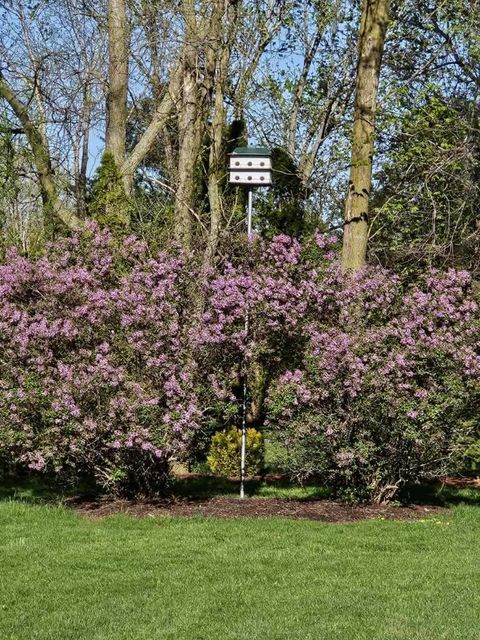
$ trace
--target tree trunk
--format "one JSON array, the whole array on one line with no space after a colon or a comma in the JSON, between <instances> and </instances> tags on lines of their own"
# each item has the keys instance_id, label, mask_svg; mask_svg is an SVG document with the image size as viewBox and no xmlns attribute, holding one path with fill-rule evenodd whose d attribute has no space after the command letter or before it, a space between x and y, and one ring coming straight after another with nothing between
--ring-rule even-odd
<instances>
[{"instance_id":1,"label":"tree trunk","mask_svg":"<svg viewBox=\"0 0 480 640\"><path fill-rule=\"evenodd\" d=\"M302 104L303 97L307 83L309 73L315 56L321 41L322 32L318 32L313 40L311 44L307 44L306 50L304 56L302 71L296 83L294 91L287 131L287 150L291 157L295 158L297 142L297 128L299 112Z\"/></svg>"},{"instance_id":2,"label":"tree trunk","mask_svg":"<svg viewBox=\"0 0 480 640\"><path fill-rule=\"evenodd\" d=\"M128 78L129 40L126 10L126 0L108 0L108 54L109 58L108 75L108 85L106 111L106 140L105 153L113 159L115 170L120 177L125 160L126 144ZM130 225L130 214L127 197L119 197L118 188L123 189L123 196L126 192L123 178L119 185L115 179L107 189L108 193L105 199L105 210L103 214L103 224L119 231L126 230Z\"/></svg>"},{"instance_id":3,"label":"tree trunk","mask_svg":"<svg viewBox=\"0 0 480 640\"><path fill-rule=\"evenodd\" d=\"M193 230L192 214L194 210L195 170L201 146L201 137L199 127L199 95L194 71L190 68L185 70L182 95L182 103L179 115L179 145L178 168L178 183L175 195L175 235L186 251L190 250L192 242Z\"/></svg>"},{"instance_id":4,"label":"tree trunk","mask_svg":"<svg viewBox=\"0 0 480 640\"><path fill-rule=\"evenodd\" d=\"M227 178L224 135L226 127L225 92L232 45L235 37L238 12L235 3L224 4L223 0L218 0L215 13L215 20L212 20L211 29L211 46L210 76L214 94L212 120L210 130L210 140L208 186L208 192L210 215L210 226L204 258L204 266L212 265L217 249L222 225L223 208L222 187Z\"/></svg>"},{"instance_id":5,"label":"tree trunk","mask_svg":"<svg viewBox=\"0 0 480 640\"><path fill-rule=\"evenodd\" d=\"M212 121L209 160L208 191L210 214L210 226L205 255L205 266L212 264L217 248L221 229L223 204L222 199L222 181L226 176L223 143L223 135L225 124L225 116L223 88L218 81L215 91L214 111Z\"/></svg>"},{"instance_id":6,"label":"tree trunk","mask_svg":"<svg viewBox=\"0 0 480 640\"><path fill-rule=\"evenodd\" d=\"M197 21L195 0L182 0L182 11L185 22L185 39L181 59L183 70L183 78L181 86L181 96L178 114L178 130L179 142L177 184L174 203L175 215L175 235L185 250L189 251L192 245L193 235L193 218L196 214L194 198L196 189L195 174L201 148L202 134L205 129L204 99L205 95L202 85L202 74L199 55L202 51L202 46L204 34L201 23Z\"/></svg>"},{"instance_id":7,"label":"tree trunk","mask_svg":"<svg viewBox=\"0 0 480 640\"><path fill-rule=\"evenodd\" d=\"M26 107L0 74L0 97L6 100L22 125L23 131L26 136L32 151L35 167L38 175L45 214L45 222L47 227L54 228L58 218L66 227L73 230L82 226L82 221L72 212L65 207L59 198L54 178L54 174L48 149L44 142L43 135L31 120Z\"/></svg>"},{"instance_id":8,"label":"tree trunk","mask_svg":"<svg viewBox=\"0 0 480 640\"><path fill-rule=\"evenodd\" d=\"M359 38L359 56L357 70L351 164L349 186L345 204L342 267L344 271L357 270L365 266L367 249L369 200L372 176L372 161L374 146L374 125L380 72L389 12L389 0L364 0L363 4Z\"/></svg>"},{"instance_id":9,"label":"tree trunk","mask_svg":"<svg viewBox=\"0 0 480 640\"><path fill-rule=\"evenodd\" d=\"M120 168L123 177L125 190L128 196L132 188L135 171L144 159L157 140L159 135L164 131L170 117L179 98L180 86L180 80L183 70L182 65L177 65L172 74L168 89L158 104L148 126L137 143Z\"/></svg>"},{"instance_id":10,"label":"tree trunk","mask_svg":"<svg viewBox=\"0 0 480 640\"><path fill-rule=\"evenodd\" d=\"M121 167L125 158L127 111L128 74L128 29L126 13L126 0L108 0L108 35L109 69L107 104L106 151L111 153L117 166Z\"/></svg>"},{"instance_id":11,"label":"tree trunk","mask_svg":"<svg viewBox=\"0 0 480 640\"><path fill-rule=\"evenodd\" d=\"M84 88L81 130L82 141L81 146L80 164L77 179L76 189L77 209L77 215L81 218L85 218L86 214L86 196L89 142L89 137L91 121L91 86L89 81L86 81Z\"/></svg>"}]
</instances>

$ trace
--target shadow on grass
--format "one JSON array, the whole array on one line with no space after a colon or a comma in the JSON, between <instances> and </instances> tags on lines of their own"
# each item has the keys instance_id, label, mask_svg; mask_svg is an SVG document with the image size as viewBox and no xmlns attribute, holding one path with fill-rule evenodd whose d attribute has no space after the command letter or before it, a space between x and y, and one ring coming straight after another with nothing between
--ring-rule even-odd
<instances>
[{"instance_id":1,"label":"shadow on grass","mask_svg":"<svg viewBox=\"0 0 480 640\"><path fill-rule=\"evenodd\" d=\"M9 478L0 480L0 501L9 501L13 500L33 504L61 503L69 498L81 496L82 498L89 499L97 497L100 493L98 489L90 484L66 485L58 482L53 479L34 476L26 476L18 478Z\"/></svg>"},{"instance_id":2,"label":"shadow on grass","mask_svg":"<svg viewBox=\"0 0 480 640\"><path fill-rule=\"evenodd\" d=\"M102 493L100 489L90 484L66 485L52 479L35 476L27 476L19 478L12 478L0 480L0 501L16 500L32 504L60 503L68 501L74 498L80 500L94 500L100 497ZM204 500L221 496L235 497L239 495L239 484L237 480L212 476L199 476L193 475L182 478L172 478L162 493L163 497L172 498L183 498L193 500ZM330 496L329 490L323 487L309 485L302 487L292 484L285 480L276 480L248 479L245 485L245 493L251 497L276 498L302 500L326 499Z\"/></svg>"},{"instance_id":3,"label":"shadow on grass","mask_svg":"<svg viewBox=\"0 0 480 640\"><path fill-rule=\"evenodd\" d=\"M466 487L439 483L432 483L430 484L412 485L405 487L399 497L401 501L412 504L425 505L433 505L445 507L449 507L462 504L472 506L480 506L480 488L465 486Z\"/></svg>"},{"instance_id":4,"label":"shadow on grass","mask_svg":"<svg viewBox=\"0 0 480 640\"><path fill-rule=\"evenodd\" d=\"M211 476L193 476L172 479L168 487L168 492L171 496L195 499L206 499L218 496L230 496L234 497L239 495L240 484L238 480ZM325 487L310 485L301 486L293 484L285 479L248 479L245 484L245 493L250 497L264 497L301 500L312 500L325 499L331 497L331 491Z\"/></svg>"},{"instance_id":5,"label":"shadow on grass","mask_svg":"<svg viewBox=\"0 0 480 640\"><path fill-rule=\"evenodd\" d=\"M72 500L95 500L101 496L100 489L89 483L80 483L76 485L66 485L52 479L35 476L27 476L19 478L0 479L0 502L14 500L34 504L60 503ZM450 484L432 483L428 484L406 486L398 497L399 501L405 504L432 505L447 507L463 504L480 507L480 489L473 487L454 486ZM163 497L196 500L205 500L222 496L238 497L239 493L239 480L203 475L192 475L186 477L172 478L163 493ZM254 498L271 498L307 501L332 498L332 492L328 488L316 485L297 486L285 479L268 479L250 479L246 481L245 489L247 496Z\"/></svg>"}]
</instances>

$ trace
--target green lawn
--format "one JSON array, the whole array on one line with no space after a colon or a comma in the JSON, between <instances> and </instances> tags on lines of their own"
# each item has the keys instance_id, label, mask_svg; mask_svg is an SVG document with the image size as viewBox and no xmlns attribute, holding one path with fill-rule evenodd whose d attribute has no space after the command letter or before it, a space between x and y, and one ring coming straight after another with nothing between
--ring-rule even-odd
<instances>
[{"instance_id":1,"label":"green lawn","mask_svg":"<svg viewBox=\"0 0 480 640\"><path fill-rule=\"evenodd\" d=\"M119 517L90 522L62 508L6 499L0 502L0 640L126 640L240 640L419 639L478 640L480 636L480 506L456 506L443 517L415 522L368 521L344 526L285 520L148 519L140 520Z\"/></svg>"}]
</instances>

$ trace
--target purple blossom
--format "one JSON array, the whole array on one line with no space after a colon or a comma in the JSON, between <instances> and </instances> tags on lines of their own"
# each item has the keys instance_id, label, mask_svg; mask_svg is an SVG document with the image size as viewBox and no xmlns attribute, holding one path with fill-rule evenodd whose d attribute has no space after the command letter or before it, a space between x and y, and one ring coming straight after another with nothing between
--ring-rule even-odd
<instances>
[{"instance_id":1,"label":"purple blossom","mask_svg":"<svg viewBox=\"0 0 480 640\"><path fill-rule=\"evenodd\" d=\"M252 237L239 257L234 255L219 268L205 271L177 249L151 256L142 241L130 236L118 247L109 234L88 223L86 237L79 234L51 245L47 257L29 260L10 250L0 268L0 339L3 356L0 366L0 447L10 458L39 471L90 467L101 483L111 470L137 455L156 464L188 455L197 431L215 420L237 420L239 378L246 368L248 375L263 367L267 384L266 412L270 430L279 434L285 446L295 447L314 433L321 439L333 470L341 466L345 474L367 459L379 423L408 430L408 437L419 448L427 421L420 416L440 414L437 403L444 402L446 419L455 419L452 402L465 407L470 393L477 392L480 371L479 308L468 272L432 271L414 285L404 286L398 277L384 269L371 267L346 277L341 271L334 255L337 239L318 235L303 243L282 234L268 241ZM456 399L447 386L455 379Z\"/></svg>"}]
</instances>

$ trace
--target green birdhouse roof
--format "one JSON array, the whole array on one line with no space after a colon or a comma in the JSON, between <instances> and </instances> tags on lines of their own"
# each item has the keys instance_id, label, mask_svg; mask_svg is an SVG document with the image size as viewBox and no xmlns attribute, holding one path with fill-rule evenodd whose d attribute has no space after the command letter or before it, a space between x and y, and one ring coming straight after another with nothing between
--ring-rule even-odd
<instances>
[{"instance_id":1,"label":"green birdhouse roof","mask_svg":"<svg viewBox=\"0 0 480 640\"><path fill-rule=\"evenodd\" d=\"M244 147L239 147L235 148L231 155L236 155L257 156L270 156L271 152L269 148L265 147L249 146Z\"/></svg>"}]
</instances>

